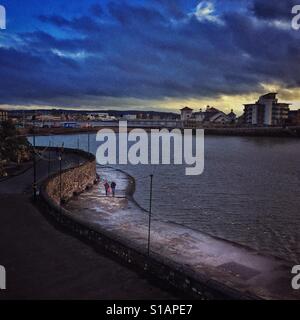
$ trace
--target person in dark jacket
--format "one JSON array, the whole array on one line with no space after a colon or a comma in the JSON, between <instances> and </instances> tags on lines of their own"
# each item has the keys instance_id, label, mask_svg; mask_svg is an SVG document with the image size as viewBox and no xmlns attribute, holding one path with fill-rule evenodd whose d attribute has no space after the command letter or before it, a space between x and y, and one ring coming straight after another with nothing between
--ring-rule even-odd
<instances>
[{"instance_id":1,"label":"person in dark jacket","mask_svg":"<svg viewBox=\"0 0 300 320\"><path fill-rule=\"evenodd\" d=\"M113 181L111 184L111 188L113 197L115 197L116 183Z\"/></svg>"}]
</instances>

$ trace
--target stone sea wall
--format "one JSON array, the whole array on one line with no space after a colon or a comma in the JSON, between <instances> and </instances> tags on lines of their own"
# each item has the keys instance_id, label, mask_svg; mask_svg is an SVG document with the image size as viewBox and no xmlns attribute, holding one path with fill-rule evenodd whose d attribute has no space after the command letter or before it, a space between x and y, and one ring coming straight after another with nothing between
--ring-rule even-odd
<instances>
[{"instance_id":1,"label":"stone sea wall","mask_svg":"<svg viewBox=\"0 0 300 320\"><path fill-rule=\"evenodd\" d=\"M272 127L251 127L247 128L205 128L205 135L209 135L232 136L238 136L259 137L279 137L296 138L300 138L300 127L288 127L284 128Z\"/></svg>"},{"instance_id":2,"label":"stone sea wall","mask_svg":"<svg viewBox=\"0 0 300 320\"><path fill-rule=\"evenodd\" d=\"M56 223L65 230L87 242L98 250L104 251L132 268L144 273L146 277L161 281L169 287L185 294L186 297L209 300L214 299L240 299L245 300L257 299L257 297L245 295L236 290L223 285L208 277L196 274L177 264L165 257L153 254L149 256L144 249L125 239L121 239L105 230L96 230L86 222L79 219L70 212L63 208L59 203L59 199L60 181L59 174L55 174L43 183L40 190L40 206L43 212L48 216ZM63 172L62 194L66 200L79 190L82 191L93 184L96 178L96 167L95 157L90 154L85 154L86 162L78 167L68 169ZM71 149L67 152L73 152Z\"/></svg>"},{"instance_id":3,"label":"stone sea wall","mask_svg":"<svg viewBox=\"0 0 300 320\"><path fill-rule=\"evenodd\" d=\"M75 195L81 193L87 189L92 187L96 183L97 179L96 170L96 160L94 155L78 150L68 149L64 149L64 153L72 153L76 154L85 160L81 165L68 169L62 170L61 175L59 172L51 176L44 184L45 191L49 197L53 201L57 204L59 204L61 198L63 202L67 201ZM54 152L57 148L52 148ZM60 151L57 149L58 153Z\"/></svg>"},{"instance_id":4,"label":"stone sea wall","mask_svg":"<svg viewBox=\"0 0 300 320\"><path fill-rule=\"evenodd\" d=\"M205 135L235 136L265 137L277 137L300 138L300 126L282 128L284 127L214 127L210 126L202 126L198 129L205 129ZM38 135L48 135L52 134L56 135L81 134L85 134L89 133L94 134L98 132L98 130L105 128L103 127L94 127L92 128L40 128L36 131ZM161 129L163 128L167 128L171 130L178 127L177 126L171 127L167 126L146 126L140 125L137 121L134 128L142 128L149 132L153 128ZM106 126L105 129L111 129L117 132L119 131L118 124L117 122L115 126ZM20 131L25 135L31 135L27 128ZM128 127L128 131L132 130L133 128L129 122ZM185 128L195 129L193 126ZM184 129L180 127L179 128Z\"/></svg>"}]
</instances>

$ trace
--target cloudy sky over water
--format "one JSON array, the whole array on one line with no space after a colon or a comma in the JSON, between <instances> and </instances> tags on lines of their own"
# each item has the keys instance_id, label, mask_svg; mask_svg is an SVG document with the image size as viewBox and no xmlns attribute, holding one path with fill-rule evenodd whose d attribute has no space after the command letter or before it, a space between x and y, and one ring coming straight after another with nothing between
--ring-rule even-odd
<instances>
[{"instance_id":1,"label":"cloudy sky over water","mask_svg":"<svg viewBox=\"0 0 300 320\"><path fill-rule=\"evenodd\" d=\"M255 101L258 95L270 90L279 92L281 100L294 103L295 108L300 106L300 31L291 29L292 5L300 4L300 0L213 0L209 1L189 0L89 0L81 1L53 0L49 1L31 0L0 0L7 10L7 29L0 32L0 106L14 107L19 106L34 107L47 106L89 108L164 109L177 110L182 104L200 108L210 104L228 111L232 108L240 113L243 103Z\"/></svg>"}]
</instances>

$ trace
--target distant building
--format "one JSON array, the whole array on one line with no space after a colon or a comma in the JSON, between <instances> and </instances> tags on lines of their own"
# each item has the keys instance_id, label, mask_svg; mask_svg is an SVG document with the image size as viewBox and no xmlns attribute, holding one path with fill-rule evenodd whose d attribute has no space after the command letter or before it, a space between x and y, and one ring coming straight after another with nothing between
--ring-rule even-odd
<instances>
[{"instance_id":1,"label":"distant building","mask_svg":"<svg viewBox=\"0 0 300 320\"><path fill-rule=\"evenodd\" d=\"M76 122L65 122L62 124L64 128L80 128L80 125Z\"/></svg>"},{"instance_id":2,"label":"distant building","mask_svg":"<svg viewBox=\"0 0 300 320\"><path fill-rule=\"evenodd\" d=\"M143 112L141 112L136 115L137 119L142 120L149 120L150 118L150 117L149 113Z\"/></svg>"},{"instance_id":3,"label":"distant building","mask_svg":"<svg viewBox=\"0 0 300 320\"><path fill-rule=\"evenodd\" d=\"M8 112L3 110L0 110L0 123L1 123L8 120Z\"/></svg>"},{"instance_id":4,"label":"distant building","mask_svg":"<svg viewBox=\"0 0 300 320\"><path fill-rule=\"evenodd\" d=\"M288 122L287 120L288 125L292 125L299 126L300 124L300 108L299 110L295 110L289 111L288 118Z\"/></svg>"},{"instance_id":5,"label":"distant building","mask_svg":"<svg viewBox=\"0 0 300 320\"><path fill-rule=\"evenodd\" d=\"M213 107L207 106L207 108L205 112L205 117L204 122L217 123L219 123L224 124L229 122L229 119L228 119L226 114L223 112Z\"/></svg>"},{"instance_id":6,"label":"distant building","mask_svg":"<svg viewBox=\"0 0 300 320\"><path fill-rule=\"evenodd\" d=\"M229 122L232 123L236 123L237 121L237 115L233 112L233 108L231 111L227 116Z\"/></svg>"},{"instance_id":7,"label":"distant building","mask_svg":"<svg viewBox=\"0 0 300 320\"><path fill-rule=\"evenodd\" d=\"M227 115L223 112L214 107L206 106L206 111L202 111L202 109L201 108L199 112L194 112L194 114L192 109L188 108L181 109L181 115L182 120L185 119L190 121L194 121L202 123L207 123L222 124L231 123L235 122L237 116L233 113L233 109L230 114Z\"/></svg>"},{"instance_id":8,"label":"distant building","mask_svg":"<svg viewBox=\"0 0 300 320\"><path fill-rule=\"evenodd\" d=\"M135 114L125 114L120 117L124 120L128 120L128 121L132 120L136 120L137 119L137 115Z\"/></svg>"},{"instance_id":9,"label":"distant building","mask_svg":"<svg viewBox=\"0 0 300 320\"><path fill-rule=\"evenodd\" d=\"M99 113L95 114L95 116L96 120L97 118L101 120L108 120L115 119L115 117L112 117L108 114L110 113Z\"/></svg>"},{"instance_id":10,"label":"distant building","mask_svg":"<svg viewBox=\"0 0 300 320\"><path fill-rule=\"evenodd\" d=\"M61 121L62 119L62 117L61 116L45 115L41 114L43 115L36 115L36 121L46 122L49 121ZM29 117L28 117L29 120L33 119Z\"/></svg>"},{"instance_id":11,"label":"distant building","mask_svg":"<svg viewBox=\"0 0 300 320\"><path fill-rule=\"evenodd\" d=\"M192 118L193 113L193 109L192 109L188 107L185 107L180 110L181 112L181 119L182 121L186 121Z\"/></svg>"},{"instance_id":12,"label":"distant building","mask_svg":"<svg viewBox=\"0 0 300 320\"><path fill-rule=\"evenodd\" d=\"M86 120L89 121L93 121L99 118L98 117L96 114L87 114L86 116Z\"/></svg>"},{"instance_id":13,"label":"distant building","mask_svg":"<svg viewBox=\"0 0 300 320\"><path fill-rule=\"evenodd\" d=\"M90 113L85 116L85 120L88 121L107 120L111 120L116 118L110 116L109 113L97 113L93 112L95 113Z\"/></svg>"},{"instance_id":14,"label":"distant building","mask_svg":"<svg viewBox=\"0 0 300 320\"><path fill-rule=\"evenodd\" d=\"M268 93L268 94L261 96L258 101L254 104L246 104L244 110L244 118L246 124L257 125L264 125L268 126L275 125L284 125L288 119L289 108L290 104L284 103L278 103L278 99L276 97L278 93Z\"/></svg>"},{"instance_id":15,"label":"distant building","mask_svg":"<svg viewBox=\"0 0 300 320\"><path fill-rule=\"evenodd\" d=\"M193 116L197 122L204 122L204 121L206 117L205 112L202 112L202 109L199 110L201 111L193 113Z\"/></svg>"}]
</instances>

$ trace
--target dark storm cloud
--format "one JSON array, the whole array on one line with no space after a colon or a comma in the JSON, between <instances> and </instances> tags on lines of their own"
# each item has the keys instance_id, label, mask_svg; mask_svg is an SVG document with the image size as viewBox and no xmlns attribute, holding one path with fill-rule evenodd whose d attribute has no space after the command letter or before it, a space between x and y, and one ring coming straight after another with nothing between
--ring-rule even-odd
<instances>
[{"instance_id":1,"label":"dark storm cloud","mask_svg":"<svg viewBox=\"0 0 300 320\"><path fill-rule=\"evenodd\" d=\"M72 17L61 14L40 15L37 31L19 33L20 42L18 47L10 48L0 48L0 76L3 81L0 87L0 103L34 103L41 102L50 104L89 101L92 106L100 97L133 98L146 99L215 97L220 94L241 94L261 90L261 83L279 82L291 87L300 85L300 68L298 62L300 57L299 36L297 32L278 28L267 21L279 18L282 7L278 5L272 17L266 8L268 1L254 0L249 5L249 1L242 1L245 5L245 11L231 9L224 12L215 0L217 20L211 17L199 19L193 14L199 1L162 1L154 0L143 3L131 1L111 1L105 6L94 5L85 12ZM226 0L231 6L236 1Z\"/></svg>"},{"instance_id":2,"label":"dark storm cloud","mask_svg":"<svg viewBox=\"0 0 300 320\"><path fill-rule=\"evenodd\" d=\"M103 10L101 5L99 4L95 4L91 6L89 12L90 10L90 13L96 17L101 17L103 13Z\"/></svg>"},{"instance_id":3,"label":"dark storm cloud","mask_svg":"<svg viewBox=\"0 0 300 320\"><path fill-rule=\"evenodd\" d=\"M59 27L65 27L70 25L70 22L68 20L61 16L55 15L50 16L40 15L39 18L41 22L50 23L51 23Z\"/></svg>"},{"instance_id":4,"label":"dark storm cloud","mask_svg":"<svg viewBox=\"0 0 300 320\"><path fill-rule=\"evenodd\" d=\"M38 17L41 22L52 24L57 27L73 29L82 32L95 32L99 31L99 24L93 19L96 17L90 16L82 16L69 20L61 16L55 15L48 16L42 15Z\"/></svg>"},{"instance_id":5,"label":"dark storm cloud","mask_svg":"<svg viewBox=\"0 0 300 320\"><path fill-rule=\"evenodd\" d=\"M42 31L36 31L38 32L24 33L21 35L23 40L25 40L26 45L27 49L33 52L40 51L48 51L54 49L69 51L79 50L81 48L88 46L87 40L81 38L63 39L58 39L47 33Z\"/></svg>"},{"instance_id":6,"label":"dark storm cloud","mask_svg":"<svg viewBox=\"0 0 300 320\"><path fill-rule=\"evenodd\" d=\"M184 12L182 9L184 6L184 0L175 1L169 0L153 0L153 1L158 7L162 9L162 11L171 16L177 19L180 19L184 17ZM194 7L197 5L197 1L194 1L193 5Z\"/></svg>"},{"instance_id":7,"label":"dark storm cloud","mask_svg":"<svg viewBox=\"0 0 300 320\"><path fill-rule=\"evenodd\" d=\"M290 21L291 17L291 12L294 5L300 4L299 0L281 0L277 1L267 0L254 0L254 2L252 6L254 14L258 17L261 18L269 20L277 20Z\"/></svg>"},{"instance_id":8,"label":"dark storm cloud","mask_svg":"<svg viewBox=\"0 0 300 320\"><path fill-rule=\"evenodd\" d=\"M120 3L114 2L110 2L108 6L109 12L113 18L119 21L122 25L126 25L134 23L160 23L164 21L164 17L158 10L151 8L142 7L128 4L125 2Z\"/></svg>"}]
</instances>

